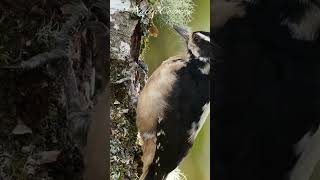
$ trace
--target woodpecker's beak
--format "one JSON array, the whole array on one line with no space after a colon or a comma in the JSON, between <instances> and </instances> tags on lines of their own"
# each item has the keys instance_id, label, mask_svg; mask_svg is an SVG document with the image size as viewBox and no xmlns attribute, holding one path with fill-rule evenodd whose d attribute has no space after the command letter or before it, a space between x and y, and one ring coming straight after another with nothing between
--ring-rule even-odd
<instances>
[{"instance_id":1,"label":"woodpecker's beak","mask_svg":"<svg viewBox=\"0 0 320 180\"><path fill-rule=\"evenodd\" d=\"M189 34L191 34L186 30L182 28L175 25L173 25L173 29L174 28L187 42L189 38Z\"/></svg>"}]
</instances>

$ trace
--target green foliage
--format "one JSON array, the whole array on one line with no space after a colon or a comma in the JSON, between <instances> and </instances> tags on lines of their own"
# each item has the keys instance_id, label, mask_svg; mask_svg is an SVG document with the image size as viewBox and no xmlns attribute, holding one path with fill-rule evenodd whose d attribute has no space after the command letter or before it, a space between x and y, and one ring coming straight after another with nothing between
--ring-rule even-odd
<instances>
[{"instance_id":1,"label":"green foliage","mask_svg":"<svg viewBox=\"0 0 320 180\"><path fill-rule=\"evenodd\" d=\"M166 26L179 25L184 26L188 24L192 19L193 12L195 4L194 4L193 0L148 0L147 7L143 4L140 8L137 7L132 10L132 14L140 19L141 27L143 35L141 40L142 58L148 48L149 37L151 29L157 29L153 22L155 21L159 22L157 24L161 26L163 25ZM153 32L157 35L159 32Z\"/></svg>"}]
</instances>

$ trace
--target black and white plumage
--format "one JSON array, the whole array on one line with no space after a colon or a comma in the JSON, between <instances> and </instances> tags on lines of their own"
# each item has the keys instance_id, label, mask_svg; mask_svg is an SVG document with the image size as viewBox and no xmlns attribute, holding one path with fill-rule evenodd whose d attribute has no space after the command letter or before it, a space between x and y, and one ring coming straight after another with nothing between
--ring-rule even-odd
<instances>
[{"instance_id":1,"label":"black and white plumage","mask_svg":"<svg viewBox=\"0 0 320 180\"><path fill-rule=\"evenodd\" d=\"M213 36L224 52L220 59L224 61L216 66L216 77L214 93L215 102L214 106L213 131L213 179L224 180L244 179L249 180L309 180L316 162L320 160L320 132L319 128L320 108L320 35L320 0L315 0L217 0L213 20Z\"/></svg>"},{"instance_id":2,"label":"black and white plumage","mask_svg":"<svg viewBox=\"0 0 320 180\"><path fill-rule=\"evenodd\" d=\"M166 178L169 173L175 169L186 155L192 146L197 134L209 113L210 103L209 99L210 83L210 68L211 50L213 45L210 41L210 33L199 31L191 33L179 27L175 27L176 31L185 39L188 51L185 56L178 56L172 57L162 63L153 73L139 96L137 111L137 126L141 137L143 141L143 153L142 160L144 164L141 180L162 180Z\"/></svg>"}]
</instances>

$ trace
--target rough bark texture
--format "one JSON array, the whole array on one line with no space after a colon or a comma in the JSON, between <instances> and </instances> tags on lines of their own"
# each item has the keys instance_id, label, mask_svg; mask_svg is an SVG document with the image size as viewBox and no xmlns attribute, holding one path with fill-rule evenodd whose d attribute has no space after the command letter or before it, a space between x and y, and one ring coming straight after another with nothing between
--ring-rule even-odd
<instances>
[{"instance_id":1,"label":"rough bark texture","mask_svg":"<svg viewBox=\"0 0 320 180\"><path fill-rule=\"evenodd\" d=\"M138 147L136 143L137 139L137 131L135 121L135 112L138 94L146 79L145 65L140 61L139 57L141 53L141 44L144 32L141 27L141 17L138 16L134 10L140 9L142 3L131 2L128 0L118 4L115 1L111 2L110 33L110 56L111 70L110 74L111 88L111 117L112 121L111 130L110 153L111 169L111 179L137 179L141 173L140 147Z\"/></svg>"},{"instance_id":2,"label":"rough bark texture","mask_svg":"<svg viewBox=\"0 0 320 180\"><path fill-rule=\"evenodd\" d=\"M95 106L101 99L107 97L100 94L105 91L108 65L107 61L108 45L107 41L108 29L108 3L101 0L34 0L5 0L0 2L0 87L0 162L0 179L10 180L15 179L83 179L84 173L84 162L83 158L87 142L87 134L91 119L89 114L93 109L93 115L99 106ZM102 158L108 157L104 153ZM89 158L88 162L93 160Z\"/></svg>"}]
</instances>

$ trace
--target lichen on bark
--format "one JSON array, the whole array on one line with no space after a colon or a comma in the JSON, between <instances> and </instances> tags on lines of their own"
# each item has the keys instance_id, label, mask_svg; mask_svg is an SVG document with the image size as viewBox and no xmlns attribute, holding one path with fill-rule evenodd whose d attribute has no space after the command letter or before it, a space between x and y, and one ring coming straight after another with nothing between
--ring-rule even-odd
<instances>
[{"instance_id":1,"label":"lichen on bark","mask_svg":"<svg viewBox=\"0 0 320 180\"><path fill-rule=\"evenodd\" d=\"M128 0L123 3L123 8L120 4L111 1L110 34L110 60L111 64L110 67L111 95L110 116L112 121L111 126L110 154L111 170L111 179L138 179L140 174L141 162L139 154L140 148L136 145L137 133L135 122L135 111L138 95L141 87L145 81L146 73L140 65L143 64L139 58L141 50L140 51L141 38L143 34L141 30L140 18L135 14L134 9L138 8L139 4Z\"/></svg>"}]
</instances>

